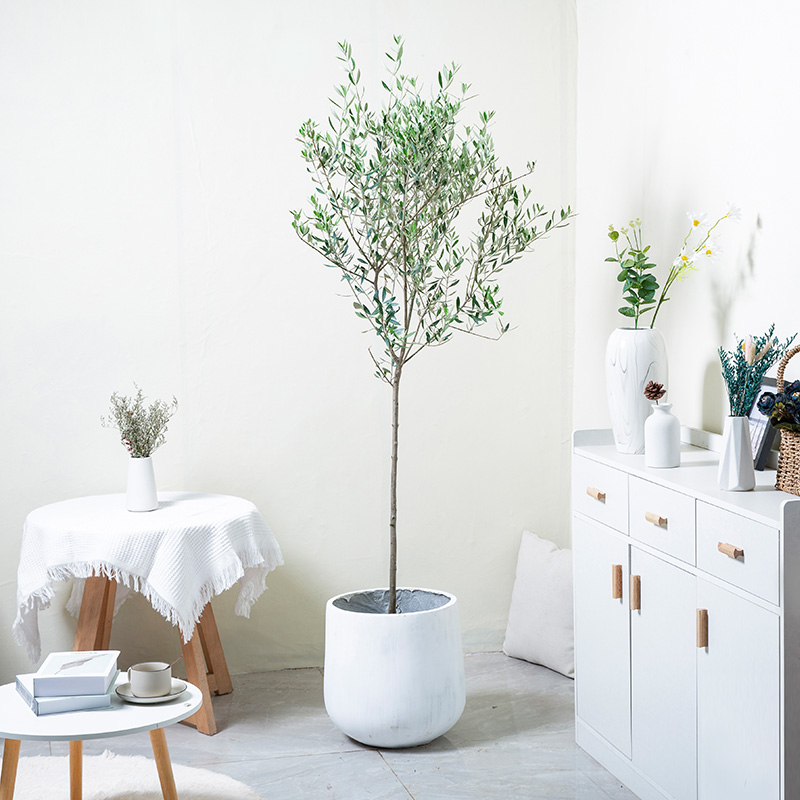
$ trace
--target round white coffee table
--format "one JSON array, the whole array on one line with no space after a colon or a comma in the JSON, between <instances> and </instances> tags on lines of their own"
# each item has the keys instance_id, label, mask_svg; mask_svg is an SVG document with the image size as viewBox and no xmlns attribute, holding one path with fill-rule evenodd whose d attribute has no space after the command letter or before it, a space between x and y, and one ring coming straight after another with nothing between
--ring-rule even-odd
<instances>
[{"instance_id":1,"label":"round white coffee table","mask_svg":"<svg viewBox=\"0 0 800 800\"><path fill-rule=\"evenodd\" d=\"M112 694L111 707L40 716L36 716L17 693L14 683L0 686L0 738L5 738L0 785L0 800L13 800L21 740L70 741L70 800L82 800L82 740L112 737L145 731L149 731L164 800L178 800L164 728L187 718L197 711L202 704L202 692L192 684L187 684L187 690L170 701L158 704L141 705L122 702L116 694ZM126 683L127 676L120 675L116 685Z\"/></svg>"}]
</instances>

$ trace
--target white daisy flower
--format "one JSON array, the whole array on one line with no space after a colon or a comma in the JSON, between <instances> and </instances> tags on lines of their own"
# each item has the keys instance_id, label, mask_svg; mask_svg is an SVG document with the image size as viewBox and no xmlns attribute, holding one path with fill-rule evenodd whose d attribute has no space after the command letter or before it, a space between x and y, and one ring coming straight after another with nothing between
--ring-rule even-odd
<instances>
[{"instance_id":1,"label":"white daisy flower","mask_svg":"<svg viewBox=\"0 0 800 800\"><path fill-rule=\"evenodd\" d=\"M725 216L735 222L741 221L742 217L742 213L741 208L737 205L733 203L728 203L728 207Z\"/></svg>"},{"instance_id":2,"label":"white daisy flower","mask_svg":"<svg viewBox=\"0 0 800 800\"><path fill-rule=\"evenodd\" d=\"M704 229L707 225L707 213L702 213L698 214L693 212L688 212L687 215L691 223L693 229Z\"/></svg>"},{"instance_id":3,"label":"white daisy flower","mask_svg":"<svg viewBox=\"0 0 800 800\"><path fill-rule=\"evenodd\" d=\"M722 252L721 248L715 240L709 239L707 242L696 250L696 256L697 260L704 264L712 264L717 262Z\"/></svg>"},{"instance_id":4,"label":"white daisy flower","mask_svg":"<svg viewBox=\"0 0 800 800\"><path fill-rule=\"evenodd\" d=\"M673 262L673 266L685 269L691 268L695 254L685 248L681 250L678 256Z\"/></svg>"}]
</instances>

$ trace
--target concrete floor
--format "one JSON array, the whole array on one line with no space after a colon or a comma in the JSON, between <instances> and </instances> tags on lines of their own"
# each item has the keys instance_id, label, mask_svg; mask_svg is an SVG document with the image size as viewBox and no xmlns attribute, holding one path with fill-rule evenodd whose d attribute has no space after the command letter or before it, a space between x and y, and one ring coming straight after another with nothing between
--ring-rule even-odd
<instances>
[{"instance_id":1,"label":"concrete floor","mask_svg":"<svg viewBox=\"0 0 800 800\"><path fill-rule=\"evenodd\" d=\"M166 730L172 761L230 775L255 789L267 800L482 800L513 797L522 800L636 800L634 795L574 744L573 681L548 670L495 653L466 656L467 704L462 718L449 733L426 746L405 750L378 750L356 744L332 726L323 707L321 670L312 668L234 676L234 694L213 699L220 732L211 738L181 724ZM107 749L119 754L152 755L147 733L85 743L84 752L92 755ZM42 744L24 743L21 755L67 755L67 743Z\"/></svg>"}]
</instances>

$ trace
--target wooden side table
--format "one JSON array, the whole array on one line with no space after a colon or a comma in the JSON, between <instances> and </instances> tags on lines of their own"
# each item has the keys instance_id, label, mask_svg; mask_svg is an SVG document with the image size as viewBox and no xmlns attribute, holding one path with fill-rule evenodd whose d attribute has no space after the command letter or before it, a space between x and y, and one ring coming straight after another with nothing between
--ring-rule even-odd
<instances>
[{"instance_id":1,"label":"wooden side table","mask_svg":"<svg viewBox=\"0 0 800 800\"><path fill-rule=\"evenodd\" d=\"M151 742L164 800L178 800L164 728L188 718L197 713L203 702L203 696L198 688L189 684L186 691L172 700L160 704L134 705L125 703L112 694L112 708L96 709L37 717L17 694L15 683L0 686L0 708L4 709L0 723L0 738L5 738L0 785L0 800L13 800L21 740L70 741L70 800L82 800L82 784L83 741L149 731ZM127 682L127 676L120 675L117 685Z\"/></svg>"},{"instance_id":2,"label":"wooden side table","mask_svg":"<svg viewBox=\"0 0 800 800\"><path fill-rule=\"evenodd\" d=\"M215 735L217 728L210 694L223 695L233 692L233 687L210 601L205 607L189 642L185 642L178 632L188 681L200 690L204 702L196 713L186 719L185 723L194 725L198 731L208 735ZM75 650L102 650L109 649L117 584L103 575L86 579L73 648Z\"/></svg>"},{"instance_id":3,"label":"wooden side table","mask_svg":"<svg viewBox=\"0 0 800 800\"><path fill-rule=\"evenodd\" d=\"M206 599L238 585L239 593L234 612L245 617L265 588L266 574L284 562L279 545L257 508L245 499L224 495L184 492L162 492L157 510L144 513L127 512L124 495L104 495L70 499L36 509L26 516L18 572L18 608L13 630L15 641L24 646L34 662L41 656L37 613L50 604L54 582L70 575L85 581L74 644L75 650L108 649L118 584L146 595L153 608L178 627L188 680L199 688L205 702L191 721L203 734L215 734L217 729L210 695L231 693L232 684L210 602Z\"/></svg>"}]
</instances>

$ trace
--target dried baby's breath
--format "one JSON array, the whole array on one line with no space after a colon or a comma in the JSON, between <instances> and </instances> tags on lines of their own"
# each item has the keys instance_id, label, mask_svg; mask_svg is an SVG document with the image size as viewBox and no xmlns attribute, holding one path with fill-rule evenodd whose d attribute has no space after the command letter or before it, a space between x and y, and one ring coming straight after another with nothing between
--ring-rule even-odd
<instances>
[{"instance_id":1,"label":"dried baby's breath","mask_svg":"<svg viewBox=\"0 0 800 800\"><path fill-rule=\"evenodd\" d=\"M165 442L165 436L169 420L177 410L178 403L174 395L171 403L161 400L155 400L149 407L145 406L145 399L141 389L134 383L137 392L135 396L128 397L115 392L111 395L110 402L109 416L101 416L101 423L104 427L115 428L119 431L122 443L134 458L143 458L148 457Z\"/></svg>"}]
</instances>

